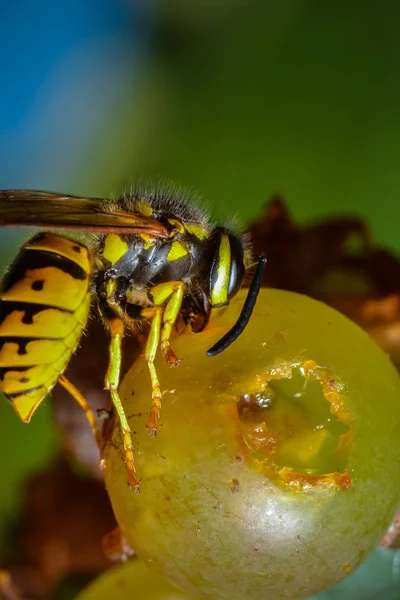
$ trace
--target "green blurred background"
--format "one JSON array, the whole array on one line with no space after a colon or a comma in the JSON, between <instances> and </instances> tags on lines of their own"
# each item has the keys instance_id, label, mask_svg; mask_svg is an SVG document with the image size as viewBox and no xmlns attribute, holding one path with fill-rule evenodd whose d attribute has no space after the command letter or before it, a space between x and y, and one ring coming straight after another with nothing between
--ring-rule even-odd
<instances>
[{"instance_id":1,"label":"green blurred background","mask_svg":"<svg viewBox=\"0 0 400 600\"><path fill-rule=\"evenodd\" d=\"M3 94L0 103L0 188L35 188L87 195L105 195L137 178L173 180L202 193L220 219L237 213L244 223L257 217L269 196L277 192L283 194L295 217L302 221L333 213L359 214L369 221L378 241L399 251L400 131L400 4L395 0L358 0L327 2L316 0L151 0L108 0L51 4L21 0L0 5L0 52ZM22 424L6 401L0 403L0 543L18 512L22 486L27 477L50 462L58 443L52 424L49 403L39 409L29 426ZM0 232L1 267L11 260L26 232Z\"/></svg>"}]
</instances>

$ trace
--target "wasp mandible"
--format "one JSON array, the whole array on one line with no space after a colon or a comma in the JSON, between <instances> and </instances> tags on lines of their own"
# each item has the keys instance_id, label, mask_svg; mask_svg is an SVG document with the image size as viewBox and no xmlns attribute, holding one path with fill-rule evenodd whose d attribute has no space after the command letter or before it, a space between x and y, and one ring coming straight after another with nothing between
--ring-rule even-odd
<instances>
[{"instance_id":1,"label":"wasp mandible","mask_svg":"<svg viewBox=\"0 0 400 600\"><path fill-rule=\"evenodd\" d=\"M86 198L39 191L15 190L0 191L0 226L31 226L43 230L25 243L3 279L0 294L0 388L24 422L29 422L33 413L58 381L84 409L98 443L100 439L95 417L86 400L64 373L86 327L90 313L97 310L109 333L109 362L104 382L120 421L129 485L137 488L131 433L118 392L122 354L122 339L137 321L146 320L150 325L144 355L148 365L152 388L152 399L148 425L151 433L156 431L162 396L154 361L159 348L170 365L175 367L179 361L170 344L171 333L179 315L185 313L187 325L194 329L194 318L201 316L197 331L206 326L212 308L227 305L240 288L251 261L251 253L244 237L225 227L213 224L205 212L174 191L158 189L151 191L131 191L115 201L99 198ZM212 357L227 348L241 333L249 320L260 288L265 258L260 257L241 315L231 330L207 352Z\"/></svg>"}]
</instances>

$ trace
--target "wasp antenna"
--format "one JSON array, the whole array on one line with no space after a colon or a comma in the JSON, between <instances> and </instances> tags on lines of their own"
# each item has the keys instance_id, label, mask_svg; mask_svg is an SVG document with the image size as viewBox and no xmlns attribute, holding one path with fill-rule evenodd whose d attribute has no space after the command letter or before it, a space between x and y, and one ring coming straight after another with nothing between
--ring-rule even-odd
<instances>
[{"instance_id":1,"label":"wasp antenna","mask_svg":"<svg viewBox=\"0 0 400 600\"><path fill-rule=\"evenodd\" d=\"M257 268L248 291L242 310L238 319L234 326L215 344L207 351L207 356L215 356L227 349L241 334L243 332L249 321L255 305L261 286L263 273L267 258L263 255L260 254Z\"/></svg>"}]
</instances>

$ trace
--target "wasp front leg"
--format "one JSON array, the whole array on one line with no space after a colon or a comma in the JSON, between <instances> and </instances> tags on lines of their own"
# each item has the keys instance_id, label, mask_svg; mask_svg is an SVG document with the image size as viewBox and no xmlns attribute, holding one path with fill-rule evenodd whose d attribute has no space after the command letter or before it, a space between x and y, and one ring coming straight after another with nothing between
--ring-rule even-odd
<instances>
[{"instance_id":1,"label":"wasp front leg","mask_svg":"<svg viewBox=\"0 0 400 600\"><path fill-rule=\"evenodd\" d=\"M149 295L156 306L142 309L141 316L152 321L150 331L145 350L145 357L149 368L152 386L152 402L149 420L148 427L152 435L156 433L158 419L160 414L162 396L156 370L154 365L154 361L159 344L163 354L171 366L175 366L180 362L170 346L170 337L172 330L180 311L182 303L184 291L184 283L178 281L159 284L152 289ZM160 306L168 300L165 309Z\"/></svg>"},{"instance_id":2,"label":"wasp front leg","mask_svg":"<svg viewBox=\"0 0 400 600\"><path fill-rule=\"evenodd\" d=\"M170 344L170 338L173 327L179 315L181 309L185 288L185 284L181 281L173 281L156 285L151 291L150 295L155 305L160 306L169 298L163 313L163 324L161 332L161 350L163 355L166 359L170 366L178 366L179 360L173 351Z\"/></svg>"}]
</instances>

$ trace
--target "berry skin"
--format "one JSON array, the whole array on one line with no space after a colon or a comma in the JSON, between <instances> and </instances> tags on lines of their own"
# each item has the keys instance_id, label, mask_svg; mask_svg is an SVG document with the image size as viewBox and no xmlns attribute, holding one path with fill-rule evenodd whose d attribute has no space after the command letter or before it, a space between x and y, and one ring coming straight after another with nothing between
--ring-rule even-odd
<instances>
[{"instance_id":1,"label":"berry skin","mask_svg":"<svg viewBox=\"0 0 400 600\"><path fill-rule=\"evenodd\" d=\"M183 362L171 370L160 355L156 361L163 397L158 436L151 438L146 427L149 409L149 384L146 363L140 358L126 376L120 390L131 429L141 494L134 494L127 484L119 427L115 422L104 449L105 480L119 525L140 559L193 596L222 600L302 599L330 587L350 573L380 541L400 501L400 377L388 358L357 325L326 305L295 293L269 289L262 290L248 328L231 347L217 357L206 357L206 351L236 321L246 291L241 291L228 307L214 312L208 327L200 333L185 332L172 340L173 349Z\"/></svg>"}]
</instances>

